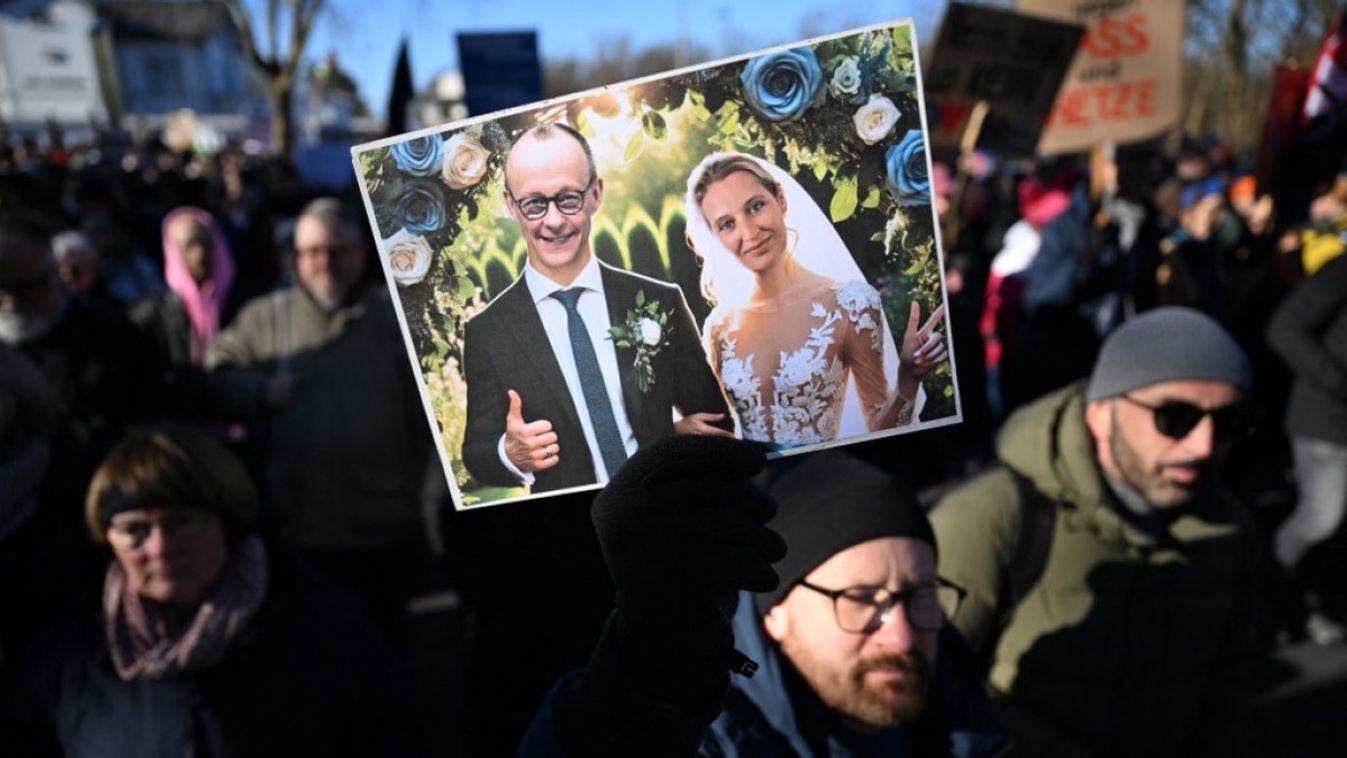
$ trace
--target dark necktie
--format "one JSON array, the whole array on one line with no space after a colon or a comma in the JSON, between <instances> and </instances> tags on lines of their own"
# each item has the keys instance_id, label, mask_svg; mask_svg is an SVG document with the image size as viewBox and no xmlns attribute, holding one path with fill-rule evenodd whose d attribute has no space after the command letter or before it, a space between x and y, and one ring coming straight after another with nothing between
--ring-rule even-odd
<instances>
[{"instance_id":1,"label":"dark necktie","mask_svg":"<svg viewBox=\"0 0 1347 758\"><path fill-rule=\"evenodd\" d=\"M568 331L573 355L584 399L602 458L609 477L613 476L628 457L613 412L596 354L584 321L577 309L577 302L584 289L577 287L555 292L551 295L565 307L568 318Z\"/></svg>"}]
</instances>

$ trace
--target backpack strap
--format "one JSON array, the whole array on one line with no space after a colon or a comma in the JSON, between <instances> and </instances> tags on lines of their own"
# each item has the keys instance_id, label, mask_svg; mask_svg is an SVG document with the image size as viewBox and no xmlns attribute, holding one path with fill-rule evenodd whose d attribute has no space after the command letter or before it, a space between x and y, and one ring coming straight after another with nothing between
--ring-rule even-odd
<instances>
[{"instance_id":1,"label":"backpack strap","mask_svg":"<svg viewBox=\"0 0 1347 758\"><path fill-rule=\"evenodd\" d=\"M1018 518L1014 546L1008 568L1008 587L1001 609L1001 627L1005 626L1013 612L1042 575L1046 565L1051 546L1058 504L1042 493L1026 476L1008 466L1004 468L1014 477L1017 494Z\"/></svg>"}]
</instances>

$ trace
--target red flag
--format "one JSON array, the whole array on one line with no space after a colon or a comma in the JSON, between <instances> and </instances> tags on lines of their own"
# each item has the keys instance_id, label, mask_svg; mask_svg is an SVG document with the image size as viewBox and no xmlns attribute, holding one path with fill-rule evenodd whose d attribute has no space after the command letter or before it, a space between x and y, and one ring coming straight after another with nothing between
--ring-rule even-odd
<instances>
[{"instance_id":1,"label":"red flag","mask_svg":"<svg viewBox=\"0 0 1347 758\"><path fill-rule=\"evenodd\" d=\"M1310 74L1310 85L1301 114L1301 121L1303 125L1340 107L1347 106L1347 31L1344 27L1344 14L1339 12L1333 22Z\"/></svg>"},{"instance_id":2,"label":"red flag","mask_svg":"<svg viewBox=\"0 0 1347 758\"><path fill-rule=\"evenodd\" d=\"M1256 164L1257 185L1263 193L1276 186L1285 165L1286 159L1299 125L1308 82L1308 72L1293 65L1278 64L1274 70L1273 81Z\"/></svg>"}]
</instances>

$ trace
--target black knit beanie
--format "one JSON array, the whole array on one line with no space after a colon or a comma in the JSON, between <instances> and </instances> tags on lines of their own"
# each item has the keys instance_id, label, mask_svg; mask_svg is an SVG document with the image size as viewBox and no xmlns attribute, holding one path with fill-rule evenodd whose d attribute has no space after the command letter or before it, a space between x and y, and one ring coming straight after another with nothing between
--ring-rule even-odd
<instances>
[{"instance_id":1,"label":"black knit beanie","mask_svg":"<svg viewBox=\"0 0 1347 758\"><path fill-rule=\"evenodd\" d=\"M809 455L803 460L785 459L776 465L790 468L768 484L767 489L777 502L778 513L768 525L786 541L788 550L784 559L774 565L781 582L775 590L755 595L758 612L765 613L783 599L801 579L834 555L857 544L883 537L911 537L928 543L935 549L934 533L922 506L908 487L888 472L838 450L830 450Z\"/></svg>"}]
</instances>

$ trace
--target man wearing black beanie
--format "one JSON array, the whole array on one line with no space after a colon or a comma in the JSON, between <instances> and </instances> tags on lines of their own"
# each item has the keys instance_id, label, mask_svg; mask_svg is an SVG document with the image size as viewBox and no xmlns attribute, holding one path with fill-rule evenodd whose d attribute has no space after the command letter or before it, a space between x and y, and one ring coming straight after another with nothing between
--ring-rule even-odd
<instances>
[{"instance_id":1,"label":"man wearing black beanie","mask_svg":"<svg viewBox=\"0 0 1347 758\"><path fill-rule=\"evenodd\" d=\"M996 445L1001 464L949 494L930 515L942 549L941 572L969 592L955 624L984 663L992 699L1019 751L1042 756L1240 756L1252 750L1241 669L1254 655L1253 596L1258 550L1251 517L1214 480L1215 463L1245 429L1245 399L1250 388L1250 367L1242 350L1222 327L1204 314L1185 308L1159 308L1124 323L1104 343L1089 382L1064 388L1020 409L1005 422Z\"/></svg>"},{"instance_id":2,"label":"man wearing black beanie","mask_svg":"<svg viewBox=\"0 0 1347 758\"><path fill-rule=\"evenodd\" d=\"M906 487L883 471L834 450L781 462L755 485L749 478L764 467L764 449L755 443L709 437L675 437L641 449L596 499L593 510L596 532L617 591L617 608L586 669L559 682L540 711L518 755L624 756L639 755L793 756L797 755L992 756L1004 749L1003 733L991 718L966 649L945 622L957 610L961 589L937 575L934 533L919 503Z\"/></svg>"}]
</instances>

